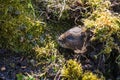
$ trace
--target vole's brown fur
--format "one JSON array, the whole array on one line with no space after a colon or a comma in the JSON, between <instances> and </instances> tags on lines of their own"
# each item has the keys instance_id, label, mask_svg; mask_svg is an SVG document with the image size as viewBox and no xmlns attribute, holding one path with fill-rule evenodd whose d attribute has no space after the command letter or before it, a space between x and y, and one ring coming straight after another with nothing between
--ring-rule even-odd
<instances>
[{"instance_id":1,"label":"vole's brown fur","mask_svg":"<svg viewBox=\"0 0 120 80\"><path fill-rule=\"evenodd\" d=\"M86 52L87 49L85 48L87 47L89 43L89 39L91 34L88 32L91 32L87 30L83 27L75 27L73 28L72 28L67 31L61 35L60 36L58 39L58 42L62 47L67 48L74 50L75 53L82 53Z\"/></svg>"}]
</instances>

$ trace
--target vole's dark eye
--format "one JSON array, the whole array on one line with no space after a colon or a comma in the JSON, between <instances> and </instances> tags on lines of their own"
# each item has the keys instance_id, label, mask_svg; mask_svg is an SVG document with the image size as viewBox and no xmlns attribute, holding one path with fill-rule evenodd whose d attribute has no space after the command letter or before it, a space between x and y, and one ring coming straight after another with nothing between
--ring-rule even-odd
<instances>
[{"instance_id":1,"label":"vole's dark eye","mask_svg":"<svg viewBox=\"0 0 120 80\"><path fill-rule=\"evenodd\" d=\"M82 38L80 39L84 38L84 35L82 35L78 38Z\"/></svg>"},{"instance_id":2,"label":"vole's dark eye","mask_svg":"<svg viewBox=\"0 0 120 80\"><path fill-rule=\"evenodd\" d=\"M67 39L70 40L74 40L74 37L72 36L67 36L66 40Z\"/></svg>"},{"instance_id":3,"label":"vole's dark eye","mask_svg":"<svg viewBox=\"0 0 120 80\"><path fill-rule=\"evenodd\" d=\"M81 40L82 40L86 37L83 35L82 35L78 38Z\"/></svg>"}]
</instances>

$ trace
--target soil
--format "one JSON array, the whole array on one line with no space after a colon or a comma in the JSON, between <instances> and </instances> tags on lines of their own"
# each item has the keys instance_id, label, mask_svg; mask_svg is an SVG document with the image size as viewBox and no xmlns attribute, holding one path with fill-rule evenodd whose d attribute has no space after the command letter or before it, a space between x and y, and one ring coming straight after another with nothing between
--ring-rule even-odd
<instances>
[{"instance_id":1,"label":"soil","mask_svg":"<svg viewBox=\"0 0 120 80\"><path fill-rule=\"evenodd\" d=\"M34 60L32 59L31 59L25 56L23 56L19 54L14 54L13 52L5 50L0 50L0 80L17 80L16 75L21 73L25 74L28 73L32 74L30 73L39 73L39 67L37 68L30 62Z\"/></svg>"},{"instance_id":2,"label":"soil","mask_svg":"<svg viewBox=\"0 0 120 80\"><path fill-rule=\"evenodd\" d=\"M89 70L93 72L94 73L95 73L106 76L106 80L110 80L108 79L114 80L118 80L120 79L120 71L119 66L115 63L115 59L117 55L113 55L112 52L109 58L108 60L107 57L103 54L102 54L97 58L94 56L98 54L95 53L98 53L100 48L102 49L101 45L103 44L95 44L98 45L95 51L92 52L88 55L87 53L91 51L86 52L84 55L75 54L73 51L66 49L60 47L59 49L60 53L61 51L66 53L70 53L69 55L67 54L63 54L61 52L61 55L63 55L66 60L71 59L77 59L78 62L81 62L83 69L84 70ZM37 79L35 80L39 80L39 76L36 75L39 75L41 72L41 70L44 65L40 67L41 66L35 66L37 63L38 62L34 59L28 56L23 56L19 54L14 54L13 52L5 50L1 50L0 48L0 80L17 80L17 79L16 75L21 73L25 75L28 73L29 74L34 74L37 76L33 76ZM49 80L53 80L54 76L55 78L56 73L53 72L52 68L53 67L49 68L47 78ZM117 79L118 77L119 79ZM100 73L101 72L103 73Z\"/></svg>"},{"instance_id":3,"label":"soil","mask_svg":"<svg viewBox=\"0 0 120 80\"><path fill-rule=\"evenodd\" d=\"M114 12L119 13L120 13L120 0L110 0L112 4L111 3L111 8Z\"/></svg>"}]
</instances>

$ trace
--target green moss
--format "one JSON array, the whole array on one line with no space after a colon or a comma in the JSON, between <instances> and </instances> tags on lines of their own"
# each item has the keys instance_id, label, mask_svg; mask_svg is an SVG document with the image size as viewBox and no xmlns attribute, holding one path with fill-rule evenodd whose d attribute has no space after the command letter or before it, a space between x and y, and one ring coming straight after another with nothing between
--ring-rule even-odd
<instances>
[{"instance_id":1,"label":"green moss","mask_svg":"<svg viewBox=\"0 0 120 80\"><path fill-rule=\"evenodd\" d=\"M117 36L118 42L120 41L120 17L118 17L114 15L108 10L109 8L110 2L106 0L107 1L101 0L73 0L62 2L64 1L58 0L58 2L53 0L53 1L37 0L42 2L46 5L43 5L40 10L42 9L41 13L35 11L33 5L30 0L0 0L0 48L5 48L10 49L16 52L25 52L30 53L33 49L36 53L36 58L40 60L41 62L36 65L43 64L46 66L42 68L48 68L49 64L52 64L57 65L57 69L55 71L56 73L59 68L64 63L64 59L62 56L62 58L56 53L59 53L57 49L57 42L56 40L59 34L66 31L74 25L74 20L71 19L69 11L71 10L74 12L76 12L74 18L81 16L85 18L83 22L86 27L86 28L90 28L93 32L95 36L91 39L94 40L99 40L100 42L104 42L103 48L102 52L109 54L114 49L120 50L119 45L115 40ZM101 80L103 79L98 79L98 76L90 72L83 72L81 64L80 64L73 60L69 60L64 66L61 71L61 73L63 80L82 80L80 79L87 80ZM36 17L39 17L46 18L44 14L44 17L40 16L42 13L49 14L47 17L50 17L49 21L43 22ZM74 10L80 7L84 10L80 13ZM36 16L35 13L36 13L40 13ZM76 1L78 1L78 5L76 3ZM78 6L76 8L71 8L74 7ZM77 13L78 15L77 17L76 15ZM71 16L73 15L72 13Z\"/></svg>"},{"instance_id":2,"label":"green moss","mask_svg":"<svg viewBox=\"0 0 120 80\"><path fill-rule=\"evenodd\" d=\"M115 35L119 38L120 26L120 19L119 17L112 14L108 9L100 7L99 9L95 10L89 18L84 20L84 23L87 28L90 28L95 35L92 39L93 40L99 40L101 42L105 42L106 44L104 46L104 53L109 53L113 50L111 49L118 49L116 50L120 49L117 47L119 47L117 43L114 42L116 38L112 36Z\"/></svg>"},{"instance_id":3,"label":"green moss","mask_svg":"<svg viewBox=\"0 0 120 80\"><path fill-rule=\"evenodd\" d=\"M35 80L35 78L31 75L27 74L27 76L24 75L20 73L20 74L15 75L17 76L17 80Z\"/></svg>"},{"instance_id":4,"label":"green moss","mask_svg":"<svg viewBox=\"0 0 120 80\"><path fill-rule=\"evenodd\" d=\"M82 80L106 80L104 78L100 78L95 74L94 74L91 72L85 72L83 75Z\"/></svg>"},{"instance_id":5,"label":"green moss","mask_svg":"<svg viewBox=\"0 0 120 80\"><path fill-rule=\"evenodd\" d=\"M63 68L61 71L61 75L63 76L63 80L67 80L65 79L70 80L80 80L81 77L83 72L82 69L82 68L81 64L80 64L73 60L69 60L68 62L67 60L67 63Z\"/></svg>"},{"instance_id":6,"label":"green moss","mask_svg":"<svg viewBox=\"0 0 120 80\"><path fill-rule=\"evenodd\" d=\"M0 18L0 26L1 24L0 31L0 48L4 48L11 49L14 51L19 52L31 51L33 47L34 48L39 42L40 44L40 36L43 32L44 27L43 24L40 23L42 22L35 19L33 13L35 13L30 11L32 10L29 10L33 7L28 6L31 4L32 5L30 1L28 0L15 0L17 1L13 0L11 0L7 1L9 0L4 1L0 0L0 15L1 13Z\"/></svg>"},{"instance_id":7,"label":"green moss","mask_svg":"<svg viewBox=\"0 0 120 80\"><path fill-rule=\"evenodd\" d=\"M48 58L53 54L54 54L58 53L56 47L55 43L56 44L54 41L52 41L47 43L46 44L46 45L42 47L38 46L34 48L35 51L37 56L35 57L38 59L44 58Z\"/></svg>"},{"instance_id":8,"label":"green moss","mask_svg":"<svg viewBox=\"0 0 120 80\"><path fill-rule=\"evenodd\" d=\"M98 75L96 74L91 73L93 72L87 71L83 72L81 64L77 62L74 60L68 60L66 64L67 65L64 65L61 71L62 80L104 80L104 79L103 75L102 77L98 77Z\"/></svg>"}]
</instances>

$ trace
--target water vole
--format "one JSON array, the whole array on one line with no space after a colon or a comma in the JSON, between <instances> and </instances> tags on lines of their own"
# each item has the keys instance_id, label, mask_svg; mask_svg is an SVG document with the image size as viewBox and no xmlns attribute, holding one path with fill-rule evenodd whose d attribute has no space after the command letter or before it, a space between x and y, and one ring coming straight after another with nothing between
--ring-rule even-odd
<instances>
[{"instance_id":1,"label":"water vole","mask_svg":"<svg viewBox=\"0 0 120 80\"><path fill-rule=\"evenodd\" d=\"M61 46L65 48L71 49L74 50L75 53L83 53L87 51L86 47L88 46L91 35L90 31L87 30L83 27L74 27L70 29L61 35L59 36L58 41L58 42L60 45Z\"/></svg>"}]
</instances>

